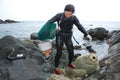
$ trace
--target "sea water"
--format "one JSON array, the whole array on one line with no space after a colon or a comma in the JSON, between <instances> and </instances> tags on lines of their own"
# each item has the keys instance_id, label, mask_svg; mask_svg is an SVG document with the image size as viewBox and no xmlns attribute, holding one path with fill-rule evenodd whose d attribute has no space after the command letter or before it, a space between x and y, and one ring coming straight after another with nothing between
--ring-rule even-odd
<instances>
[{"instance_id":1,"label":"sea water","mask_svg":"<svg viewBox=\"0 0 120 80\"><path fill-rule=\"evenodd\" d=\"M38 32L41 28L46 22L47 21L21 21L20 23L6 24L0 24L0 38L1 38L7 35L11 35L19 39L30 39L30 37L31 33L36 32ZM108 52L108 48L109 48L108 44L104 41L94 41L90 42L85 40L83 40L83 34L77 29L78 28L74 26L73 30L73 34L76 39L79 43L79 45L83 45L81 44L88 42L92 45L92 47L97 53L99 59L100 59L105 56ZM81 23L86 30L93 28L102 27L110 31L115 30L120 30L120 22L111 22L95 21L97 22L93 21L82 21ZM89 53L85 50L75 50L75 54L79 54L79 53L83 55ZM73 38L73 41L74 45L78 45L75 41Z\"/></svg>"}]
</instances>

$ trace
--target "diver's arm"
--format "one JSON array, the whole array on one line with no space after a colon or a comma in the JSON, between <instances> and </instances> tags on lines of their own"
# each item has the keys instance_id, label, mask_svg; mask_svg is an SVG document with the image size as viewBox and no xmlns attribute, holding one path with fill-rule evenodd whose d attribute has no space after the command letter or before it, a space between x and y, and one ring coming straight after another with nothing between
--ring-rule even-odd
<instances>
[{"instance_id":1,"label":"diver's arm","mask_svg":"<svg viewBox=\"0 0 120 80\"><path fill-rule=\"evenodd\" d=\"M86 37L88 34L84 28L80 23L76 16L74 16L74 23L78 28L84 35Z\"/></svg>"},{"instance_id":2,"label":"diver's arm","mask_svg":"<svg viewBox=\"0 0 120 80\"><path fill-rule=\"evenodd\" d=\"M49 20L48 19L47 23L53 23L59 20L61 15L61 13L59 13L57 14Z\"/></svg>"}]
</instances>

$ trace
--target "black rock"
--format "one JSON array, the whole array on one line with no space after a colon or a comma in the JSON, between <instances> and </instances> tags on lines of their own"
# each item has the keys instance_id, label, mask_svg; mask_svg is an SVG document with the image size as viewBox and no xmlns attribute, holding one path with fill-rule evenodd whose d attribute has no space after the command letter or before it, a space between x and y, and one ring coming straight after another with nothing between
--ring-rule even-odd
<instances>
[{"instance_id":1,"label":"black rock","mask_svg":"<svg viewBox=\"0 0 120 80\"><path fill-rule=\"evenodd\" d=\"M38 36L37 33L32 33L30 39L34 40L38 40Z\"/></svg>"},{"instance_id":2,"label":"black rock","mask_svg":"<svg viewBox=\"0 0 120 80\"><path fill-rule=\"evenodd\" d=\"M4 60L5 59L9 56L16 56L18 54L26 54L26 50L23 43L19 40L11 36L5 36L7 37L2 37L4 38L0 39L0 60Z\"/></svg>"},{"instance_id":3,"label":"black rock","mask_svg":"<svg viewBox=\"0 0 120 80\"><path fill-rule=\"evenodd\" d=\"M90 29L87 31L88 33L89 34L93 37L94 40L98 39L96 40L104 40L107 36L109 31L104 28L100 27L94 29Z\"/></svg>"}]
</instances>

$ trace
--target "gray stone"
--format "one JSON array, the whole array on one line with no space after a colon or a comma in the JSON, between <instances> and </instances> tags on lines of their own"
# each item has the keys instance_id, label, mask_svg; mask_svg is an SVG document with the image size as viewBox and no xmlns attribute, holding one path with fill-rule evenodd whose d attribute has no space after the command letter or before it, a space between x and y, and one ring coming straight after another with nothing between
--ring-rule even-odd
<instances>
[{"instance_id":1,"label":"gray stone","mask_svg":"<svg viewBox=\"0 0 120 80\"><path fill-rule=\"evenodd\" d=\"M120 73L120 30L116 30L118 31L113 31L109 33L108 38L108 44L110 45L108 53L110 54L107 55L108 57L101 61L100 62L100 63L104 63L104 65L100 67L102 68L106 67L104 70L103 74L99 75L102 76L100 77L106 80L120 80L120 75L119 77ZM101 69L100 72L103 72L101 70L103 69Z\"/></svg>"}]
</instances>

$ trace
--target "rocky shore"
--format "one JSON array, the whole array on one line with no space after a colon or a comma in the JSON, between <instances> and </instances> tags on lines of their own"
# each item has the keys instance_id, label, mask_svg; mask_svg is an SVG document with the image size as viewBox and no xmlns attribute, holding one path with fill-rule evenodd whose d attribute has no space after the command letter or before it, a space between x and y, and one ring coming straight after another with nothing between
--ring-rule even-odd
<instances>
[{"instance_id":1,"label":"rocky shore","mask_svg":"<svg viewBox=\"0 0 120 80\"><path fill-rule=\"evenodd\" d=\"M117 31L113 31L109 33L107 39L108 37L107 43L109 44L109 48L108 53L110 54L107 55L101 60L100 61L101 68L99 72L100 72L99 75L100 73L100 78L106 80L120 80L120 30L115 30Z\"/></svg>"},{"instance_id":2,"label":"rocky shore","mask_svg":"<svg viewBox=\"0 0 120 80\"><path fill-rule=\"evenodd\" d=\"M104 38L106 38L107 42L110 45L108 54L103 58L99 62L97 56L95 53L91 53L88 55L80 56L80 55L76 58L74 62L77 67L74 69L69 69L71 68L67 67L68 61L68 55L66 50L63 50L63 53L62 58L60 61L60 67L62 71L62 75L58 75L60 76L54 74L54 56L50 61L46 61L43 52L38 49L40 48L38 48L33 40L24 40L24 41L19 40L11 36L6 36L0 39L0 80L120 80L120 57L120 30L116 31L113 31L109 33L107 32L103 33L105 34ZM53 56L56 54L56 50L54 48L51 53L51 56ZM32 38L33 39L34 37L33 35L37 35L35 34L31 34ZM106 30L101 29L104 31ZM35 39L37 39L36 36Z\"/></svg>"},{"instance_id":3,"label":"rocky shore","mask_svg":"<svg viewBox=\"0 0 120 80\"><path fill-rule=\"evenodd\" d=\"M99 71L96 72L84 80L120 80L120 30L115 30L117 31L113 31L108 34L107 38L107 42L109 45L108 53L104 58L99 61L100 67Z\"/></svg>"}]
</instances>

